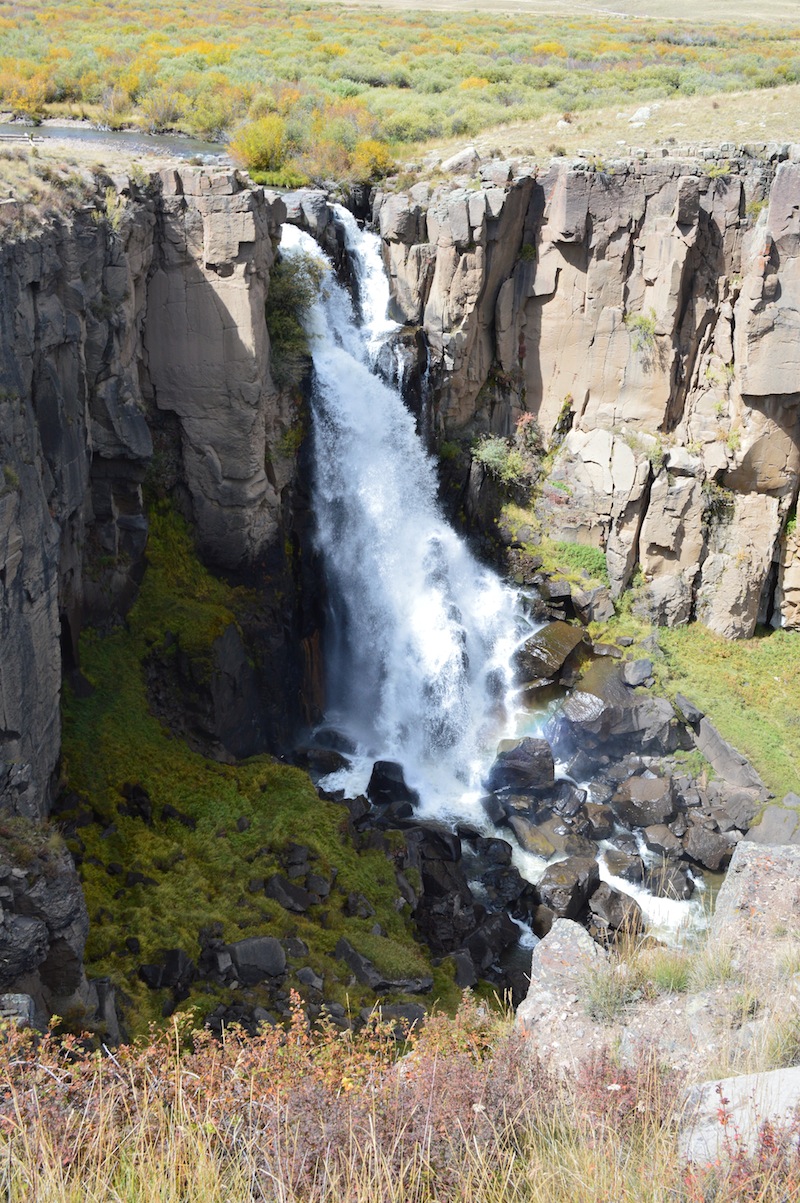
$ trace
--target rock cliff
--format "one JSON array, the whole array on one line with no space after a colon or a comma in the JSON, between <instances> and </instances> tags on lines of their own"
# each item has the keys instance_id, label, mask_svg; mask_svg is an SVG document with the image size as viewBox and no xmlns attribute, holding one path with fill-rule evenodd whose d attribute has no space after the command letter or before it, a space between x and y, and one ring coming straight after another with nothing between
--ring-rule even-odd
<instances>
[{"instance_id":1,"label":"rock cliff","mask_svg":"<svg viewBox=\"0 0 800 1203\"><path fill-rule=\"evenodd\" d=\"M439 183L376 196L374 209L400 320L423 327L430 348L435 424L442 438L488 431L508 436L522 412L534 414L551 451L535 502L542 529L556 540L575 540L604 549L615 594L629 585L638 565L643 577L636 604L649 618L670 625L698 618L720 634L749 637L758 621L800 627L794 521L800 465L797 352L800 299L800 153L797 148L748 147L726 159L669 158L602 164L594 160L555 162L544 171L492 160Z\"/></svg>"},{"instance_id":2,"label":"rock cliff","mask_svg":"<svg viewBox=\"0 0 800 1203\"><path fill-rule=\"evenodd\" d=\"M35 237L6 238L0 248L0 789L0 809L31 818L47 813L60 747L59 705L62 674L78 668L77 641L82 622L118 618L130 603L143 570L147 528L141 487L149 471L156 487L166 479L192 521L203 558L228 570L250 566L275 542L293 460L275 450L293 419L291 402L278 394L271 380L265 309L273 251L286 210L279 198L242 186L234 173L184 168L138 184L128 177L106 182L105 199L43 226Z\"/></svg>"}]
</instances>

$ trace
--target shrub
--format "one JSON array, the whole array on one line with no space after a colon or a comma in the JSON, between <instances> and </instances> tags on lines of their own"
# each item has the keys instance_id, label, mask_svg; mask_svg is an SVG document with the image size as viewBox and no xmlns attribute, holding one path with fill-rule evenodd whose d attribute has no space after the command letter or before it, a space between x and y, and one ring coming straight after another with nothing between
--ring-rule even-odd
<instances>
[{"instance_id":1,"label":"shrub","mask_svg":"<svg viewBox=\"0 0 800 1203\"><path fill-rule=\"evenodd\" d=\"M521 482L528 474L528 467L521 451L504 438L497 436L484 435L473 448L473 459L482 465L492 477L504 484L513 484Z\"/></svg>"},{"instance_id":2,"label":"shrub","mask_svg":"<svg viewBox=\"0 0 800 1203\"><path fill-rule=\"evenodd\" d=\"M246 168L261 172L278 170L283 166L287 151L287 137L285 120L276 114L269 114L240 128L236 133L230 143L230 152L233 158Z\"/></svg>"},{"instance_id":3,"label":"shrub","mask_svg":"<svg viewBox=\"0 0 800 1203\"><path fill-rule=\"evenodd\" d=\"M180 120L183 113L184 105L182 99L170 88L163 87L155 89L146 95L140 102L140 109L143 119L143 123L150 132L157 132L174 127Z\"/></svg>"},{"instance_id":4,"label":"shrub","mask_svg":"<svg viewBox=\"0 0 800 1203\"><path fill-rule=\"evenodd\" d=\"M375 139L365 139L356 143L352 161L352 177L359 182L370 182L384 177L393 172L396 166L388 147L385 143Z\"/></svg>"},{"instance_id":5,"label":"shrub","mask_svg":"<svg viewBox=\"0 0 800 1203\"><path fill-rule=\"evenodd\" d=\"M656 312L651 308L647 314L625 314L624 323L630 334L632 347L635 352L651 350L655 343Z\"/></svg>"}]
</instances>

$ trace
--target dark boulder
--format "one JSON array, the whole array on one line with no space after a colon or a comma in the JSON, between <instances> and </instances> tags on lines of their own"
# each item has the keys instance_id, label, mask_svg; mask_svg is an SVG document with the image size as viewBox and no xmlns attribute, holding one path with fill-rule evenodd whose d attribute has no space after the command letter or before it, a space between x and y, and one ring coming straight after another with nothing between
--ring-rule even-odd
<instances>
[{"instance_id":1,"label":"dark boulder","mask_svg":"<svg viewBox=\"0 0 800 1203\"><path fill-rule=\"evenodd\" d=\"M666 824L655 824L643 829L643 839L648 849L656 854L677 859L681 858L683 854L683 845L681 841Z\"/></svg>"},{"instance_id":2,"label":"dark boulder","mask_svg":"<svg viewBox=\"0 0 800 1203\"><path fill-rule=\"evenodd\" d=\"M431 989L434 980L430 977L414 978L390 978L380 973L376 967L369 959L358 952L348 940L342 937L336 945L335 956L345 963L360 983L368 986L377 993L401 992L406 993L423 993Z\"/></svg>"},{"instance_id":3,"label":"dark boulder","mask_svg":"<svg viewBox=\"0 0 800 1203\"><path fill-rule=\"evenodd\" d=\"M621 849L613 848L605 851L605 860L610 873L634 884L640 884L644 881L645 869L641 857L634 853L625 851Z\"/></svg>"},{"instance_id":4,"label":"dark boulder","mask_svg":"<svg viewBox=\"0 0 800 1203\"><path fill-rule=\"evenodd\" d=\"M500 751L490 771L487 783L489 790L508 789L522 791L550 789L553 785L555 777L553 754L548 742L543 739L526 737L517 741L508 741L500 746Z\"/></svg>"},{"instance_id":5,"label":"dark boulder","mask_svg":"<svg viewBox=\"0 0 800 1203\"><path fill-rule=\"evenodd\" d=\"M286 970L286 953L277 938L264 936L243 939L227 946L227 950L231 958L237 980L244 985L253 985L271 978L280 977Z\"/></svg>"},{"instance_id":6,"label":"dark boulder","mask_svg":"<svg viewBox=\"0 0 800 1203\"><path fill-rule=\"evenodd\" d=\"M644 880L645 887L655 896L677 900L688 900L694 892L694 883L686 870L673 863L664 862L647 870Z\"/></svg>"},{"instance_id":7,"label":"dark boulder","mask_svg":"<svg viewBox=\"0 0 800 1203\"><path fill-rule=\"evenodd\" d=\"M683 845L686 857L712 871L716 871L726 867L732 856L735 843L729 836L716 832L698 824L693 824L688 829L683 839Z\"/></svg>"},{"instance_id":8,"label":"dark boulder","mask_svg":"<svg viewBox=\"0 0 800 1203\"><path fill-rule=\"evenodd\" d=\"M606 930L615 932L622 931L630 935L637 935L643 928L643 916L639 904L632 898L613 888L603 881L589 898L589 907L592 914Z\"/></svg>"},{"instance_id":9,"label":"dark boulder","mask_svg":"<svg viewBox=\"0 0 800 1203\"><path fill-rule=\"evenodd\" d=\"M666 823L675 816L675 804L671 779L667 777L632 777L624 783L613 797L611 803L613 810L624 825L633 828L643 828L658 824Z\"/></svg>"},{"instance_id":10,"label":"dark boulder","mask_svg":"<svg viewBox=\"0 0 800 1203\"><path fill-rule=\"evenodd\" d=\"M624 664L621 671L623 681L630 687L633 688L643 685L647 682L652 680L653 674L653 662L648 659L638 659L640 660L630 661Z\"/></svg>"},{"instance_id":11,"label":"dark boulder","mask_svg":"<svg viewBox=\"0 0 800 1203\"><path fill-rule=\"evenodd\" d=\"M406 782L402 765L393 761L381 760L375 762L366 793L373 805L386 805L394 802L415 804L419 802L419 796L417 792L409 787Z\"/></svg>"},{"instance_id":12,"label":"dark boulder","mask_svg":"<svg viewBox=\"0 0 800 1203\"><path fill-rule=\"evenodd\" d=\"M579 857L573 856L561 861L547 866L537 886L537 891L540 899L557 917L575 919L584 913L590 896L599 884L599 870L596 861L588 857Z\"/></svg>"},{"instance_id":13,"label":"dark boulder","mask_svg":"<svg viewBox=\"0 0 800 1203\"><path fill-rule=\"evenodd\" d=\"M520 684L555 679L579 647L585 643L586 635L580 627L570 625L562 621L556 621L547 624L534 634L515 655L514 662L517 679Z\"/></svg>"},{"instance_id":14,"label":"dark boulder","mask_svg":"<svg viewBox=\"0 0 800 1203\"><path fill-rule=\"evenodd\" d=\"M502 911L489 916L467 939L464 945L477 969L484 972L497 961L504 950L519 941L520 930L510 917Z\"/></svg>"},{"instance_id":15,"label":"dark boulder","mask_svg":"<svg viewBox=\"0 0 800 1203\"><path fill-rule=\"evenodd\" d=\"M264 888L266 895L276 901L285 909L295 913L305 913L314 902L312 895L304 888L298 885L279 874L275 874L267 880Z\"/></svg>"}]
</instances>

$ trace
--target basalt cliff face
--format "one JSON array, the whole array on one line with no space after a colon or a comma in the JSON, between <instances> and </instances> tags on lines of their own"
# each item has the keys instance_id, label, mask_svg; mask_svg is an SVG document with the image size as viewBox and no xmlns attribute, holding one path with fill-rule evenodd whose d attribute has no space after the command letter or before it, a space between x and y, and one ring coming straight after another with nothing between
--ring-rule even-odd
<instances>
[{"instance_id":1,"label":"basalt cliff face","mask_svg":"<svg viewBox=\"0 0 800 1203\"><path fill-rule=\"evenodd\" d=\"M120 198L108 221L92 206L23 240L7 239L0 249L0 726L0 809L35 818L47 813L60 747L59 707L62 672L78 667L77 638L83 623L117 619L130 604L144 568L147 527L142 488L146 473L171 488L194 527L202 556L221 569L240 570L256 563L279 536L282 499L292 464L274 451L292 419L291 405L272 385L264 310L275 243L285 211L281 200L241 186L233 172L167 171L142 191L128 178L115 181Z\"/></svg>"},{"instance_id":2,"label":"basalt cliff face","mask_svg":"<svg viewBox=\"0 0 800 1203\"><path fill-rule=\"evenodd\" d=\"M800 560L792 515L798 492L800 387L800 166L793 148L756 148L728 159L556 163L538 175L512 163L465 161L446 182L377 195L374 206L399 319L423 327L430 351L434 425L443 438L485 430L509 436L522 411L534 414L552 454L535 506L543 528L554 538L604 548L614 593L628 586L638 564L644 577L636 604L645 616L670 625L696 618L727 637L750 636L758 621L800 627Z\"/></svg>"}]
</instances>

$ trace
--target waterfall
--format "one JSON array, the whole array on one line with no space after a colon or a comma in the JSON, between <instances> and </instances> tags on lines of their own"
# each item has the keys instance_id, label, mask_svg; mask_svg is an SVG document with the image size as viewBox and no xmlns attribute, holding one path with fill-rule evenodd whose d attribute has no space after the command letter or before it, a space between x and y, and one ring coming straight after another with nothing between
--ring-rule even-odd
<instances>
[{"instance_id":1,"label":"waterfall","mask_svg":"<svg viewBox=\"0 0 800 1203\"><path fill-rule=\"evenodd\" d=\"M478 561L439 510L435 467L397 390L384 383L373 367L380 349L398 327L386 317L390 293L376 235L360 231L350 213L339 208L336 219L344 226L346 245L357 281L360 324L349 295L330 272L306 321L314 367L313 406L314 503L317 543L324 565L330 609L326 631L327 722L347 734L358 746L354 775L346 784L363 790L373 761L381 757L402 762L408 782L420 791L423 811L463 813L463 795L475 791L509 721L513 695L510 659L522 631L516 594ZM281 248L283 255L304 252L324 257L311 237L285 225Z\"/></svg>"}]
</instances>

